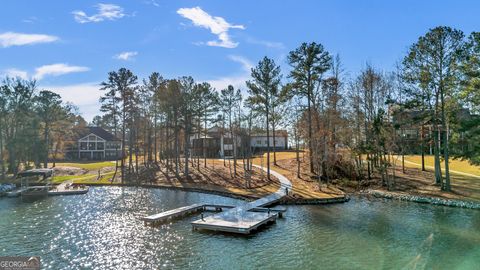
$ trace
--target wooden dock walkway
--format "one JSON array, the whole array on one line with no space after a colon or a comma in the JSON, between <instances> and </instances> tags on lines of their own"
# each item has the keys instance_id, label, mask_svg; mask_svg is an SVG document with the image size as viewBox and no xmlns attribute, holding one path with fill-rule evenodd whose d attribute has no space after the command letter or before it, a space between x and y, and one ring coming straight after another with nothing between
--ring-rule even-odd
<instances>
[{"instance_id":1,"label":"wooden dock walkway","mask_svg":"<svg viewBox=\"0 0 480 270\"><path fill-rule=\"evenodd\" d=\"M280 188L274 193L262 198L231 209L227 211L194 221L191 223L194 230L201 229L245 234L249 234L263 225L274 222L282 211L277 211L273 210L261 211L260 209L273 204L283 199L292 188L291 182L284 176L272 170L271 169L270 173L279 179L280 183ZM266 171L266 169L257 165L252 165L262 169Z\"/></svg>"},{"instance_id":2,"label":"wooden dock walkway","mask_svg":"<svg viewBox=\"0 0 480 270\"><path fill-rule=\"evenodd\" d=\"M176 218L200 211L204 209L204 204L194 204L192 205L186 206L178 208L157 214L151 215L143 218L144 223L146 224L148 223L153 224L162 223L166 221L171 219Z\"/></svg>"},{"instance_id":3,"label":"wooden dock walkway","mask_svg":"<svg viewBox=\"0 0 480 270\"><path fill-rule=\"evenodd\" d=\"M145 224L150 224L154 225L166 222L172 219L183 217L188 215L197 213L205 211L209 211L220 212L224 209L230 209L235 208L235 206L229 205L210 204L208 203L204 204L200 203L195 204L174 209L156 214L147 216L142 219ZM261 209L257 211L262 211Z\"/></svg>"},{"instance_id":4,"label":"wooden dock walkway","mask_svg":"<svg viewBox=\"0 0 480 270\"><path fill-rule=\"evenodd\" d=\"M278 178L280 182L280 187L276 192L257 200L246 203L240 206L222 205L204 203L200 203L182 207L157 214L152 215L142 218L145 224L151 224L153 225L165 222L175 218L183 217L187 215L207 211L222 212L204 218L203 214L201 219L191 222L193 230L201 229L237 233L244 234L248 234L265 224L275 222L278 217L282 217L282 214L287 210L284 208L267 208L267 206L274 204L283 199L292 188L292 185L288 179L282 175L276 172L271 170L271 174ZM266 171L266 169L256 165L252 165L262 169Z\"/></svg>"},{"instance_id":5,"label":"wooden dock walkway","mask_svg":"<svg viewBox=\"0 0 480 270\"><path fill-rule=\"evenodd\" d=\"M211 212L221 212L225 209L231 209L236 207L231 205L226 205L210 204L195 204L174 209L145 217L141 219L147 224L155 225L169 221L172 219L183 217L191 214L195 214L206 211ZM276 207L274 208L256 207L248 210L252 212L271 213L276 213L280 218L286 210L285 208L280 208Z\"/></svg>"}]
</instances>

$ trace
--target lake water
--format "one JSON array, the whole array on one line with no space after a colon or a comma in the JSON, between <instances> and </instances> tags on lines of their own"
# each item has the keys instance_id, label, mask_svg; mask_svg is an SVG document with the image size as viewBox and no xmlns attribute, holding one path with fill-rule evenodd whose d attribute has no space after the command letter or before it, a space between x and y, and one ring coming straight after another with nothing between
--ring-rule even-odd
<instances>
[{"instance_id":1,"label":"lake water","mask_svg":"<svg viewBox=\"0 0 480 270\"><path fill-rule=\"evenodd\" d=\"M189 222L199 218L194 216L157 227L145 227L139 217L198 202L206 202L239 205L244 201L207 194L156 189L109 187L95 187L87 195L50 197L33 203L22 203L20 199L0 198L0 255L40 255L45 269L240 269L480 269L480 211L377 199L355 198L345 204L305 206L288 206L285 218L253 235L247 236L192 231Z\"/></svg>"}]
</instances>

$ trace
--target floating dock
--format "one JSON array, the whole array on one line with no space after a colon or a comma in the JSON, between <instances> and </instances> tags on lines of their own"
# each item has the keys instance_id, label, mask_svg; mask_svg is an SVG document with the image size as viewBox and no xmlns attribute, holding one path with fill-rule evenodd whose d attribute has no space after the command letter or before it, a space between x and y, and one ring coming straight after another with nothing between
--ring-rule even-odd
<instances>
[{"instance_id":1,"label":"floating dock","mask_svg":"<svg viewBox=\"0 0 480 270\"><path fill-rule=\"evenodd\" d=\"M194 205L185 206L160 213L152 215L147 216L142 219L146 225L156 225L160 224L179 218L187 216L193 214L197 214L203 212L221 212L225 209L233 209L237 207L230 205L206 204L192 204ZM275 208L253 207L247 215L251 216L248 219L251 224L256 217L268 222L277 217L281 217L286 210L285 208ZM257 225L256 227L260 226L261 224Z\"/></svg>"},{"instance_id":2,"label":"floating dock","mask_svg":"<svg viewBox=\"0 0 480 270\"><path fill-rule=\"evenodd\" d=\"M277 218L282 211L277 211L274 209L262 209L269 205L275 204L284 198L292 188L291 182L284 176L272 170L269 172L276 177L280 182L280 188L274 193L262 198L231 209L227 211L191 222L193 230L203 229L208 230L228 232L244 234L249 234L257 229L262 225L275 222ZM268 169L256 165L252 165L258 168L262 169L266 171Z\"/></svg>"},{"instance_id":3,"label":"floating dock","mask_svg":"<svg viewBox=\"0 0 480 270\"><path fill-rule=\"evenodd\" d=\"M278 216L278 212L259 212L247 211L239 207L231 210L195 221L191 223L194 230L202 229L207 230L227 232L245 234L249 234L256 230L263 225L275 222Z\"/></svg>"},{"instance_id":4,"label":"floating dock","mask_svg":"<svg viewBox=\"0 0 480 270\"><path fill-rule=\"evenodd\" d=\"M75 195L84 194L88 193L90 187L86 186L80 186L74 185L72 181L67 181L63 183L53 187L49 189L46 193L46 195L50 196L63 195ZM19 197L21 196L23 192L27 191L28 189L37 188L45 188L45 186L37 186L39 187L31 186L27 187L29 188L25 187L19 188L15 190L7 192L6 191L6 196L9 197Z\"/></svg>"},{"instance_id":5,"label":"floating dock","mask_svg":"<svg viewBox=\"0 0 480 270\"><path fill-rule=\"evenodd\" d=\"M271 174L278 178L280 182L280 187L276 192L257 200L236 207L228 205L202 204L195 204L178 208L157 214L148 216L143 218L144 223L153 225L167 221L176 218L183 217L190 214L206 211L210 211L221 212L204 218L202 213L202 218L191 223L193 231L200 229L245 234L249 234L256 230L263 225L275 222L278 217L281 217L286 210L285 208L267 208L265 207L276 203L283 199L292 188L290 181L282 175L272 170ZM256 165L252 165L265 170L267 169Z\"/></svg>"}]
</instances>

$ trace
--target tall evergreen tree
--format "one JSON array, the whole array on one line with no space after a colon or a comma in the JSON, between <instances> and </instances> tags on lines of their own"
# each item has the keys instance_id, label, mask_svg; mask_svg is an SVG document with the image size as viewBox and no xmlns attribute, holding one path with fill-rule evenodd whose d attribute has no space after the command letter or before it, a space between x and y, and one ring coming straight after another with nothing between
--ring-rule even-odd
<instances>
[{"instance_id":1,"label":"tall evergreen tree","mask_svg":"<svg viewBox=\"0 0 480 270\"><path fill-rule=\"evenodd\" d=\"M246 82L250 95L247 99L247 103L253 104L256 110L260 111L265 115L266 121L267 151L267 177L270 181L270 135L269 131L270 121L269 117L270 117L272 105L272 95L278 92L279 85L281 80L280 67L275 64L274 60L267 57L264 57L257 65L256 67L252 68L251 73L252 80Z\"/></svg>"},{"instance_id":2,"label":"tall evergreen tree","mask_svg":"<svg viewBox=\"0 0 480 270\"><path fill-rule=\"evenodd\" d=\"M289 77L293 80L292 87L296 94L307 98L308 128L308 142L310 166L310 171L314 173L313 147L314 143L312 122L314 113L315 101L314 91L318 84L321 83L322 76L331 66L331 55L324 49L323 45L313 42L311 43L302 43L300 47L289 53L288 60L293 69L290 73Z\"/></svg>"},{"instance_id":3,"label":"tall evergreen tree","mask_svg":"<svg viewBox=\"0 0 480 270\"><path fill-rule=\"evenodd\" d=\"M235 131L234 122L235 109L241 101L242 97L239 89L235 90L232 85L228 85L226 89L222 89L219 97L220 107L222 111L224 116L224 120L228 125L229 133L230 135L228 139L231 140L233 148L232 150L232 154L234 162L233 167L234 167L233 172L233 176L237 175L236 171L237 159L237 135Z\"/></svg>"},{"instance_id":4,"label":"tall evergreen tree","mask_svg":"<svg viewBox=\"0 0 480 270\"><path fill-rule=\"evenodd\" d=\"M441 186L443 190L450 191L449 154L449 148L448 127L446 103L448 98L454 98L456 90L458 91L460 64L464 50L464 35L462 31L448 27L442 26L432 29L411 46L408 54L403 61L406 77L411 79L411 83L424 84L433 98L433 102L432 120L435 132L434 138L435 146L435 182ZM443 154L445 170L445 182L442 181L442 176L440 162L440 144L443 149ZM441 145L439 137L441 137Z\"/></svg>"},{"instance_id":5,"label":"tall evergreen tree","mask_svg":"<svg viewBox=\"0 0 480 270\"><path fill-rule=\"evenodd\" d=\"M135 100L136 98L135 93L137 82L137 77L129 70L125 68L121 68L117 71L109 72L107 81L101 83L102 89L107 91L106 95L100 100L110 105L103 107L105 110L109 110L114 118L116 114L120 116L122 137L121 138L122 143L121 148L121 168L122 176L121 174L122 184L125 180L125 160L124 156L126 152L126 139L128 128L132 131L133 116L132 114L135 108ZM131 151L133 150L129 149L130 153L129 170L132 165ZM129 141L130 147L132 146L130 139Z\"/></svg>"}]
</instances>

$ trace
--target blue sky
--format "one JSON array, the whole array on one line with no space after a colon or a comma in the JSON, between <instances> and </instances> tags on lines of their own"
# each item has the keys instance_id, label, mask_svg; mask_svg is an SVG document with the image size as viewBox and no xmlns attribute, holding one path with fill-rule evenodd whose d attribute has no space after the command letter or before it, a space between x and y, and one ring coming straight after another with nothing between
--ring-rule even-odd
<instances>
[{"instance_id":1,"label":"blue sky","mask_svg":"<svg viewBox=\"0 0 480 270\"><path fill-rule=\"evenodd\" d=\"M0 76L13 75L37 79L39 87L59 92L67 100L76 103L87 120L98 114L99 83L106 79L108 72L126 66L142 79L154 70L169 78L190 74L198 81L208 81L217 88L225 87L229 83L244 89L244 82L248 77L248 69L266 55L276 60L286 75L289 69L285 56L301 43L314 41L321 43L333 54L340 54L346 73L353 77L368 62L381 69L392 70L396 62L402 58L408 47L430 28L440 25L446 25L460 29L468 34L472 31L480 31L478 15L480 11L480 1L415 1L411 0L399 1L310 1L294 0L192 1L143 0L134 1L50 1L2 0L0 15Z\"/></svg>"}]
</instances>

